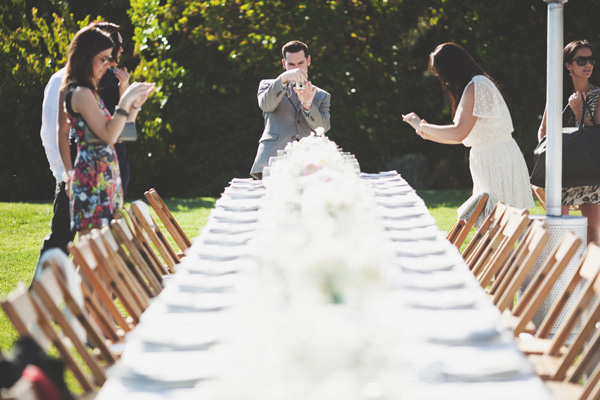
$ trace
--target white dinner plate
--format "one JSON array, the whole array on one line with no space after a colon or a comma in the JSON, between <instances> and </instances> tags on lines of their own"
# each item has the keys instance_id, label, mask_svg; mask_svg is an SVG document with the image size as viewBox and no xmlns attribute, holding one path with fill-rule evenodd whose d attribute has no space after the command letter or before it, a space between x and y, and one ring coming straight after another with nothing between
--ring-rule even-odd
<instances>
[{"instance_id":1,"label":"white dinner plate","mask_svg":"<svg viewBox=\"0 0 600 400\"><path fill-rule=\"evenodd\" d=\"M460 346L446 347L438 346L435 356L435 360L423 366L420 372L421 378L427 381L443 381L466 382L488 381L509 380L527 376L533 372L532 365L522 353L517 350L513 344L494 346Z\"/></svg>"},{"instance_id":2,"label":"white dinner plate","mask_svg":"<svg viewBox=\"0 0 600 400\"><path fill-rule=\"evenodd\" d=\"M137 352L129 358L126 351L118 363L107 370L107 377L120 379L124 384L129 385L143 386L148 388L175 387L192 387L199 381L216 377L220 372L219 361L208 351L162 351L160 352Z\"/></svg>"},{"instance_id":3,"label":"white dinner plate","mask_svg":"<svg viewBox=\"0 0 600 400\"><path fill-rule=\"evenodd\" d=\"M432 227L436 227L436 220L432 216L428 215L423 215L416 217L412 218L394 219L384 219L383 223L385 230L411 230L419 228Z\"/></svg>"}]
</instances>

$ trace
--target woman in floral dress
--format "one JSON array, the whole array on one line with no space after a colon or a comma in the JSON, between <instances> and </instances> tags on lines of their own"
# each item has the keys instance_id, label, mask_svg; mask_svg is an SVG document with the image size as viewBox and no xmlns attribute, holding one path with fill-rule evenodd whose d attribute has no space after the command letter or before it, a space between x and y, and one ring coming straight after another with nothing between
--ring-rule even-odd
<instances>
[{"instance_id":1,"label":"woman in floral dress","mask_svg":"<svg viewBox=\"0 0 600 400\"><path fill-rule=\"evenodd\" d=\"M134 121L138 111L155 87L150 83L134 83L123 93L113 116L109 114L97 93L97 85L108 68L117 64L112 56L114 44L109 35L95 27L85 27L77 33L70 44L68 54L67 70L63 87L66 108L71 128L75 131L79 139L78 146L78 154L72 170L67 170L66 177L71 203L71 228L80 233L87 233L90 229L108 224L113 217L114 211L122 206L123 200L120 177L114 146L127 121ZM84 138L85 125L103 142L99 143L88 143Z\"/></svg>"},{"instance_id":2,"label":"woman in floral dress","mask_svg":"<svg viewBox=\"0 0 600 400\"><path fill-rule=\"evenodd\" d=\"M568 108L564 114L564 127L577 127L581 117L584 97L588 105L589 112L584 115L584 125L589 126L600 123L600 113L597 112L600 89L595 83L592 75L594 70L595 59L591 45L585 40L570 42L563 50L563 58L565 67L570 76L573 91L568 100ZM583 216L587 217L588 222L587 237L587 242L600 243L600 185L590 185L589 186L571 187L562 188L562 215L568 215L570 206L578 205ZM541 140L546 134L546 111L538 132L538 139Z\"/></svg>"}]
</instances>

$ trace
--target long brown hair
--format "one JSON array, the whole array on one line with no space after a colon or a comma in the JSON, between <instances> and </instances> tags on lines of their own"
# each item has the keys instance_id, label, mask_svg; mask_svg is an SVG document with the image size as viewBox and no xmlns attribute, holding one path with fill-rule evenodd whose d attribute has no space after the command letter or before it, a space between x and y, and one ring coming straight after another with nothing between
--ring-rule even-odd
<instances>
[{"instance_id":1,"label":"long brown hair","mask_svg":"<svg viewBox=\"0 0 600 400\"><path fill-rule=\"evenodd\" d=\"M437 46L430 56L429 67L439 80L445 95L449 98L452 109L452 115L454 116L459 103L465 88L474 76L479 75L483 75L487 77L495 83L464 48L457 44L453 43L445 43Z\"/></svg>"},{"instance_id":2,"label":"long brown hair","mask_svg":"<svg viewBox=\"0 0 600 400\"><path fill-rule=\"evenodd\" d=\"M88 26L77 32L71 42L68 49L68 58L65 78L63 84L63 89L68 83L77 82L82 86L88 87L92 90L97 90L97 82L94 81L93 74L93 65L94 57L100 52L110 48L114 47L114 43L107 33L99 29Z\"/></svg>"}]
</instances>

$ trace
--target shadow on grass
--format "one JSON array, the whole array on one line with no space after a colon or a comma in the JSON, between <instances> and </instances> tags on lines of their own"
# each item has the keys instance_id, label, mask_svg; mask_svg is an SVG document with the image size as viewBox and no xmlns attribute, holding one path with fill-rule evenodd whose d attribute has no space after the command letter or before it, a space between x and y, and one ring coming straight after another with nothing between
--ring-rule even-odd
<instances>
[{"instance_id":1,"label":"shadow on grass","mask_svg":"<svg viewBox=\"0 0 600 400\"><path fill-rule=\"evenodd\" d=\"M435 208L442 207L457 208L465 202L472 194L472 189L461 189L459 190L417 190L418 195L423 199L428 208Z\"/></svg>"}]
</instances>

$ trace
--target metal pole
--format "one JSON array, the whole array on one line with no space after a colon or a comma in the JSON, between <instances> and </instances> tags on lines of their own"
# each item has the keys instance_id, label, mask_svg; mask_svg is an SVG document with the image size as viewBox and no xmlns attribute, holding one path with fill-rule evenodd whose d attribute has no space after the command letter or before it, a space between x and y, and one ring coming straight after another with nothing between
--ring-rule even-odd
<instances>
[{"instance_id":1,"label":"metal pole","mask_svg":"<svg viewBox=\"0 0 600 400\"><path fill-rule=\"evenodd\" d=\"M546 160L546 211L549 216L561 216L562 166L562 117L563 61L562 57L563 41L563 4L569 0L545 0L548 5L547 48L547 96L546 103L547 107L546 122L547 149Z\"/></svg>"}]
</instances>

